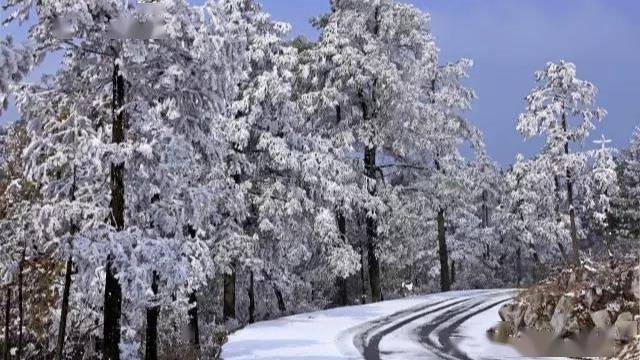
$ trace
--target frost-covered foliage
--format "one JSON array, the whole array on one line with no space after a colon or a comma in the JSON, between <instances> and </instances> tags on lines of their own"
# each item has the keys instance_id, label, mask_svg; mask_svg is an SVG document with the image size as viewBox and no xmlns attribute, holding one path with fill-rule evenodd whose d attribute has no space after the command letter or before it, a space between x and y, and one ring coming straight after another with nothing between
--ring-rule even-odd
<instances>
[{"instance_id":1,"label":"frost-covered foliage","mask_svg":"<svg viewBox=\"0 0 640 360\"><path fill-rule=\"evenodd\" d=\"M556 63L548 63L544 70L536 72L536 80L539 85L527 97L527 111L519 116L517 128L526 138L541 136L545 136L545 153L558 157L565 155L565 144L570 143L578 143L584 140L595 127L596 123L602 120L606 114L605 110L596 106L597 88L589 82L576 78L576 65L563 61ZM566 163L571 159L565 159Z\"/></svg>"},{"instance_id":2,"label":"frost-covered foliage","mask_svg":"<svg viewBox=\"0 0 640 360\"><path fill-rule=\"evenodd\" d=\"M632 136L629 144L627 148L623 150L621 155L618 159L618 177L620 184L620 190L618 196L613 198L614 216L617 220L617 227L620 235L638 239L640 239L640 128L636 128Z\"/></svg>"},{"instance_id":3,"label":"frost-covered foliage","mask_svg":"<svg viewBox=\"0 0 640 360\"><path fill-rule=\"evenodd\" d=\"M590 175L586 182L586 212L593 218L589 222L594 229L602 234L607 239L611 238L613 210L611 200L618 196L620 191L618 182L617 171L617 165L614 159L615 149L609 148L607 144L611 141L604 138L594 142L602 146L592 152L593 162Z\"/></svg>"},{"instance_id":4,"label":"frost-covered foliage","mask_svg":"<svg viewBox=\"0 0 640 360\"><path fill-rule=\"evenodd\" d=\"M4 39L0 38L0 114L7 109L9 102L9 96L11 92L11 88L20 82L24 76L31 68L34 64L33 58L30 55L29 48L25 47L15 47L12 38L10 37Z\"/></svg>"},{"instance_id":5,"label":"frost-covered foliage","mask_svg":"<svg viewBox=\"0 0 640 360\"><path fill-rule=\"evenodd\" d=\"M505 180L505 190L501 202L497 221L501 224L499 231L501 240L505 246L504 250L518 282L534 279L538 275L524 268L527 261L535 268L540 267L544 264L554 264L558 262L565 249L570 245L570 239L567 215L559 211L559 199L557 195L556 183L551 164L543 157L527 160L519 154L513 167L507 172Z\"/></svg>"},{"instance_id":6,"label":"frost-covered foliage","mask_svg":"<svg viewBox=\"0 0 640 360\"><path fill-rule=\"evenodd\" d=\"M465 84L473 61L466 59L441 65L428 13L393 0L331 0L331 11L313 21L320 31L319 41L288 40L289 25L273 21L256 0L209 0L197 6L182 0L167 0L152 6L112 0L78 1L4 0L8 22L22 23L31 15L28 41L23 44L0 38L0 104L14 98L23 121L0 133L0 292L23 292L22 304L10 304L12 320L23 309L23 328L16 319L9 328L12 334L25 330L18 350L27 357L52 357L63 338L62 357L91 357L104 346L107 323L119 325L115 354L102 354L106 358L154 358L153 349L166 357L215 358L228 329L293 312L378 299L414 291L509 286L531 281L565 258L571 240L609 227L637 235L640 131L618 161L609 148L587 152L577 149L605 112L595 106L596 87L575 77L575 67L569 63L550 64L536 76L540 85L531 93L517 127L524 137L545 136L545 148L531 160L520 157L509 171L503 171L486 155L481 133L465 117L476 96ZM63 56L58 70L35 84L26 81L27 72L53 51ZM153 22L163 28L148 39L121 37L123 20L143 28ZM121 290L121 309L110 313L114 294ZM66 318L66 338L58 336ZM467 159L463 155L469 146L474 153Z\"/></svg>"},{"instance_id":7,"label":"frost-covered foliage","mask_svg":"<svg viewBox=\"0 0 640 360\"><path fill-rule=\"evenodd\" d=\"M569 226L572 245L572 258L575 263L579 263L579 238L584 235L576 213L578 206L576 199L584 194L584 189L581 194L575 194L585 178L587 158L585 153L580 151L572 153L572 145L580 146L599 122L606 116L606 111L596 105L597 88L589 82L576 78L576 65L563 61L557 63L548 63L544 70L536 72L536 80L538 84L527 97L526 111L518 117L517 130L527 139L536 136L544 136L545 144L540 153L539 161L548 162L556 183L556 190L561 200L560 189L566 187L566 197L558 212L566 212L569 216Z\"/></svg>"}]
</instances>

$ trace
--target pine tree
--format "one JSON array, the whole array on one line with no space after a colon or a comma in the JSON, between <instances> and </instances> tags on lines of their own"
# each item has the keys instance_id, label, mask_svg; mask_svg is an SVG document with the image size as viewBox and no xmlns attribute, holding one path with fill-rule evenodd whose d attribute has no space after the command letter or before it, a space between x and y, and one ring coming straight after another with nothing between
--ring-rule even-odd
<instances>
[{"instance_id":1,"label":"pine tree","mask_svg":"<svg viewBox=\"0 0 640 360\"><path fill-rule=\"evenodd\" d=\"M618 174L620 189L618 196L614 197L613 201L614 211L615 215L618 219L621 235L633 238L640 238L640 128L636 128L628 146L622 153L619 159Z\"/></svg>"},{"instance_id":2,"label":"pine tree","mask_svg":"<svg viewBox=\"0 0 640 360\"><path fill-rule=\"evenodd\" d=\"M571 145L581 143L595 127L595 123L600 121L606 116L606 111L595 105L597 90L594 85L586 81L576 78L576 68L574 64L562 61L558 63L548 63L544 70L536 72L536 80L539 85L527 97L527 110L519 116L517 130L527 138L538 136L546 137L544 147L541 152L542 156L548 157L553 166L555 175L564 182L566 187L567 203L566 207L570 220L570 230L574 264L579 265L579 231L577 222L575 185L580 182L585 161L583 154L571 154ZM571 126L574 121L576 126Z\"/></svg>"},{"instance_id":3,"label":"pine tree","mask_svg":"<svg viewBox=\"0 0 640 360\"><path fill-rule=\"evenodd\" d=\"M585 191L587 194L587 204L586 209L589 215L591 228L597 233L602 236L610 256L612 256L613 226L612 222L614 215L613 213L612 200L619 195L620 190L618 185L617 170L617 166L614 160L614 149L607 147L611 140L606 140L603 135L601 140L593 141L601 147L592 152L593 162L591 173L585 184Z\"/></svg>"},{"instance_id":4,"label":"pine tree","mask_svg":"<svg viewBox=\"0 0 640 360\"><path fill-rule=\"evenodd\" d=\"M343 146L355 149L361 155L365 202L363 206L367 213L366 229L369 276L374 301L381 300L380 258L386 237L384 224L388 211L383 199L387 198L382 163L382 157L401 158L408 154L417 142L426 140L432 148L435 136L431 131L438 120L429 118L432 100L440 104L454 97L438 100L427 91L439 72L442 77L439 87L446 87L459 69L456 64L438 69L436 47L429 29L429 16L412 7L389 0L372 1L332 1L330 13L316 20L316 24L322 31L320 40L313 49L305 53L307 66L302 68L311 89L304 96L307 112L320 128L343 142Z\"/></svg>"}]
</instances>

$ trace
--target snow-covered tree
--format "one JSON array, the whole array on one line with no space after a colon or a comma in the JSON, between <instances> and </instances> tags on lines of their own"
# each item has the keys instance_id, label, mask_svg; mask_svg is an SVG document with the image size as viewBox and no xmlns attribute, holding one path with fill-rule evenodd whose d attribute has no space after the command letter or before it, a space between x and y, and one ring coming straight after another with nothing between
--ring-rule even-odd
<instances>
[{"instance_id":1,"label":"snow-covered tree","mask_svg":"<svg viewBox=\"0 0 640 360\"><path fill-rule=\"evenodd\" d=\"M606 111L596 105L597 88L589 82L576 78L576 65L563 61L557 63L548 63L545 69L536 73L536 80L538 84L526 98L527 102L526 111L519 116L517 127L518 131L526 138L537 136L545 136L545 145L541 152L541 156L547 157L553 168L553 172L566 186L566 208L570 218L570 229L574 263L579 265L579 231L577 222L575 198L575 184L580 181L585 165L585 158L583 153L571 153L572 144L580 145L594 128L596 123L602 120L606 116Z\"/></svg>"},{"instance_id":2,"label":"snow-covered tree","mask_svg":"<svg viewBox=\"0 0 640 360\"><path fill-rule=\"evenodd\" d=\"M618 184L617 169L617 165L614 159L615 149L608 147L612 140L606 140L603 135L601 140L593 141L601 147L592 152L593 162L590 175L585 182L585 192L587 193L586 206L586 210L590 219L589 223L591 228L600 234L604 239L611 256L612 227L613 211L612 204L612 200L619 195L620 189Z\"/></svg>"},{"instance_id":3,"label":"snow-covered tree","mask_svg":"<svg viewBox=\"0 0 640 360\"><path fill-rule=\"evenodd\" d=\"M559 205L555 193L556 183L552 165L545 156L527 160L519 154L513 167L506 175L506 188L500 204L497 221L501 224L499 232L506 254L506 258L514 260L516 283L520 284L524 280L533 280L539 275L542 265L557 263L570 241L569 229L565 226L567 215L554 211ZM525 273L524 263L525 257L532 260L533 271Z\"/></svg>"},{"instance_id":4,"label":"snow-covered tree","mask_svg":"<svg viewBox=\"0 0 640 360\"><path fill-rule=\"evenodd\" d=\"M0 258L0 287L6 290L7 300L12 291L17 294L14 303L17 310L17 321L12 322L18 340L13 344L17 356L24 356L30 347L29 343L45 335L36 329L47 321L38 318L40 314L34 314L28 310L38 306L50 306L50 294L46 289L52 284L48 281L48 276L41 273L47 266L41 266L42 251L37 240L34 224L31 219L37 214L40 196L38 186L24 177L24 163L22 153L30 139L23 123L19 122L9 126L0 144L0 150L3 154L0 165L0 247L2 254ZM5 304L9 309L12 304ZM34 326L27 328L27 324Z\"/></svg>"},{"instance_id":5,"label":"snow-covered tree","mask_svg":"<svg viewBox=\"0 0 640 360\"><path fill-rule=\"evenodd\" d=\"M7 109L9 102L9 97L12 91L11 88L21 81L25 74L29 72L34 63L29 46L16 47L11 37L0 38L0 115ZM11 21L8 18L5 22Z\"/></svg>"},{"instance_id":6,"label":"snow-covered tree","mask_svg":"<svg viewBox=\"0 0 640 360\"><path fill-rule=\"evenodd\" d=\"M316 272L338 276L345 276L356 270L355 253L340 235L334 215L329 215L337 205L342 190L346 190L343 179L350 176L351 168L342 162L344 152L333 148L331 141L315 134L302 117L296 97L295 84L298 67L298 51L284 40L288 25L272 21L254 1L229 1L225 2L227 10L239 25L237 36L247 44L247 62L239 82L239 93L230 110L226 133L234 150L227 160L228 171L244 195L245 202L241 216L229 223L230 235L221 241L216 257L218 263L226 269L223 313L229 318L235 317L235 284L237 270L247 270L249 278L265 283L274 291L278 304L278 312L286 311L286 297L302 297L293 292L295 286L315 286L318 279L327 282L327 277L307 278ZM314 264L303 273L294 274L305 262ZM254 286L250 280L249 297L254 298ZM250 310L249 318L255 318Z\"/></svg>"},{"instance_id":7,"label":"snow-covered tree","mask_svg":"<svg viewBox=\"0 0 640 360\"><path fill-rule=\"evenodd\" d=\"M389 209L382 200L386 192L382 158L389 158L399 162L412 156L417 145L424 150L418 164L425 167L425 156L431 156L427 166L431 167L435 156L449 156L448 148L437 149L440 143L460 143L459 131L450 138L435 132L440 130L466 129L453 114L466 107L474 94L458 84L458 80L465 76L469 61L463 61L442 67L438 66L437 50L429 26L429 16L412 6L401 4L391 0L361 1L332 1L330 13L316 20L316 24L322 30L320 40L312 50L305 52L303 72L308 81L309 89L303 98L308 115L322 130L343 141L343 146L353 148L352 152L363 154L363 170L368 198L363 206L367 211L367 244L368 264L373 300L381 299L379 260L387 226L380 225Z\"/></svg>"},{"instance_id":8,"label":"snow-covered tree","mask_svg":"<svg viewBox=\"0 0 640 360\"><path fill-rule=\"evenodd\" d=\"M618 176L620 187L619 194L613 200L614 211L620 230L621 236L629 236L633 238L640 238L640 128L636 128L634 132L627 148L623 150L619 159Z\"/></svg>"}]
</instances>

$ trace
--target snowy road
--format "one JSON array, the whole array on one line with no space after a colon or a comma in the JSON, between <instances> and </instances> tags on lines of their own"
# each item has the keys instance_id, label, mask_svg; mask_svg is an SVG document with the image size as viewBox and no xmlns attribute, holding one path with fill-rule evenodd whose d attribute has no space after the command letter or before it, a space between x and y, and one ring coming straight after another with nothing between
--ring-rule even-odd
<instances>
[{"instance_id":1,"label":"snowy road","mask_svg":"<svg viewBox=\"0 0 640 360\"><path fill-rule=\"evenodd\" d=\"M499 320L497 312L500 305L515 295L513 289L453 292L423 296L297 315L251 325L231 335L228 342L223 348L222 359L227 360L246 360L250 359L271 360L281 359L322 360L355 359L377 360L382 359L404 360L415 359L493 359L522 358L513 348L493 343L487 339L486 330Z\"/></svg>"}]
</instances>

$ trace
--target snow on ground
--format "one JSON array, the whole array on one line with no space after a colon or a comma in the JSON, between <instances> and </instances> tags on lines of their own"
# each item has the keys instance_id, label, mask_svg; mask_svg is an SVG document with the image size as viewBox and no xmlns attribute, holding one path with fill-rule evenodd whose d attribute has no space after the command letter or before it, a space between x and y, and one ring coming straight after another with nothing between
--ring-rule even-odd
<instances>
[{"instance_id":1,"label":"snow on ground","mask_svg":"<svg viewBox=\"0 0 640 360\"><path fill-rule=\"evenodd\" d=\"M448 309L442 309L420 318L402 327L396 331L389 334L382 339L380 343L379 349L381 353L386 354L385 359L392 360L402 360L425 359L425 352L428 351L421 342L418 332L420 327L428 323L436 317ZM461 298L456 298L438 305L434 309L440 309L457 302ZM428 309L422 312L432 312L434 310Z\"/></svg>"},{"instance_id":2,"label":"snow on ground","mask_svg":"<svg viewBox=\"0 0 640 360\"><path fill-rule=\"evenodd\" d=\"M369 322L375 321L401 311L420 307L443 300L454 300L485 293L488 291L461 291L408 298L358 306L346 307L291 316L275 320L253 324L231 335L228 343L223 346L222 360L235 360L256 359L265 360L288 359L329 360L346 359L362 359L361 354L354 344L354 336L365 328ZM482 331L486 330L484 324Z\"/></svg>"},{"instance_id":3,"label":"snow on ground","mask_svg":"<svg viewBox=\"0 0 640 360\"><path fill-rule=\"evenodd\" d=\"M431 323L436 319L444 314L455 312L452 316L435 328L430 336L431 340L436 344L441 345L436 335L440 329L449 325L469 313L482 306L483 303L489 300L492 302L507 299L513 296L513 291L493 291L489 293L473 294L470 296L463 296L455 298L434 308L423 311L428 314L415 320L383 338L380 344L380 352L385 355L384 359L396 360L424 359L431 354L431 358L437 358L437 355L428 350L422 342L420 338L420 332L423 327ZM478 324L481 328L479 331L483 337L486 330L491 325L485 325L497 322L499 320L497 310L492 315L493 319L483 324ZM460 302L460 301L468 298L468 301ZM460 312L460 310L468 308L470 309ZM455 304L455 306L447 307L451 304Z\"/></svg>"}]
</instances>

